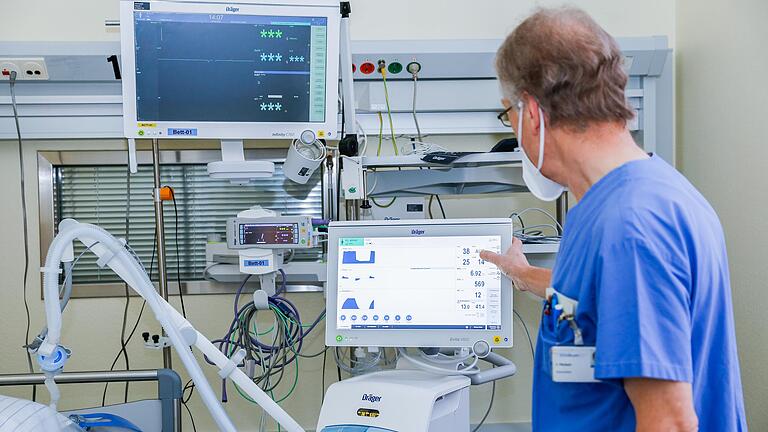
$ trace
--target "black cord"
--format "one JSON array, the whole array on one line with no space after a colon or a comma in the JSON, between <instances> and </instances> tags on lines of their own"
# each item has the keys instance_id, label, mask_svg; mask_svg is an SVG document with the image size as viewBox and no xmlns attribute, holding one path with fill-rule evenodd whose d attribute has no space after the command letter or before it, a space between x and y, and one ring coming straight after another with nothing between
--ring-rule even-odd
<instances>
[{"instance_id":1,"label":"black cord","mask_svg":"<svg viewBox=\"0 0 768 432\"><path fill-rule=\"evenodd\" d=\"M124 287L125 301L121 327L121 334L120 338L121 342L121 349L124 358L126 370L130 370L129 358L126 347L126 332L127 318L130 302L130 293L128 284L124 282ZM125 236L126 244L130 244L129 236L130 232L129 218L131 209L131 185L130 178L131 174L130 167L129 165L126 174L126 201L125 224ZM124 398L124 403L128 403L129 383L127 380L125 383Z\"/></svg>"},{"instance_id":2,"label":"black cord","mask_svg":"<svg viewBox=\"0 0 768 432\"><path fill-rule=\"evenodd\" d=\"M338 220L341 220L340 212L341 208L341 174L342 168L341 166L343 158L337 158L337 162L336 189L336 216Z\"/></svg>"},{"instance_id":3,"label":"black cord","mask_svg":"<svg viewBox=\"0 0 768 432\"><path fill-rule=\"evenodd\" d=\"M532 359L535 359L535 353L531 337L527 326L525 322L516 310L513 309L515 316L519 319L522 324L526 334L528 340L531 353Z\"/></svg>"},{"instance_id":4,"label":"black cord","mask_svg":"<svg viewBox=\"0 0 768 432\"><path fill-rule=\"evenodd\" d=\"M324 404L325 389L326 373L326 367L327 355L328 347L326 347L326 348L323 352L323 358L321 374L322 374L321 387L321 406L323 402Z\"/></svg>"},{"instance_id":5,"label":"black cord","mask_svg":"<svg viewBox=\"0 0 768 432\"><path fill-rule=\"evenodd\" d=\"M191 423L193 431L196 432L196 427L193 415L192 415L191 411L187 405L188 404L183 402L182 404L186 410L190 418Z\"/></svg>"},{"instance_id":6,"label":"black cord","mask_svg":"<svg viewBox=\"0 0 768 432\"><path fill-rule=\"evenodd\" d=\"M445 211L439 195L434 195L437 201L442 214L443 219L447 219Z\"/></svg>"},{"instance_id":7,"label":"black cord","mask_svg":"<svg viewBox=\"0 0 768 432\"><path fill-rule=\"evenodd\" d=\"M434 199L434 195L431 195L428 204L428 214L430 219L434 219L432 211L432 204Z\"/></svg>"},{"instance_id":8,"label":"black cord","mask_svg":"<svg viewBox=\"0 0 768 432\"><path fill-rule=\"evenodd\" d=\"M525 225L523 220L519 214L517 213L513 213L510 217L514 216L517 218L520 223L522 230L525 230Z\"/></svg>"},{"instance_id":9,"label":"black cord","mask_svg":"<svg viewBox=\"0 0 768 432\"><path fill-rule=\"evenodd\" d=\"M496 386L496 381L493 381L492 387L492 391L488 407L482 419L481 420L472 431L473 432L477 432L487 419L491 411L493 404L495 396Z\"/></svg>"},{"instance_id":10,"label":"black cord","mask_svg":"<svg viewBox=\"0 0 768 432\"><path fill-rule=\"evenodd\" d=\"M179 228L179 221L177 205L174 189L169 187L170 190L174 208L175 224L174 228L175 232L175 236L174 240L176 253L176 262L177 266L176 268L177 284L179 292L180 302L182 311L182 315L186 318L186 314L183 291L180 274L181 269L180 264L179 235L178 226Z\"/></svg>"},{"instance_id":11,"label":"black cord","mask_svg":"<svg viewBox=\"0 0 768 432\"><path fill-rule=\"evenodd\" d=\"M129 343L136 331L143 315L146 305L146 300L143 300L142 306L132 329L120 351L116 355L110 367L110 371L114 370L115 365L119 359L122 352L127 349L127 344ZM156 237L157 232L155 227L154 239L149 271L150 282L152 280L152 276L155 256L157 246ZM106 382L104 388L101 406L105 406L106 400L106 396L109 382Z\"/></svg>"},{"instance_id":12,"label":"black cord","mask_svg":"<svg viewBox=\"0 0 768 432\"><path fill-rule=\"evenodd\" d=\"M29 336L31 324L31 319L27 295L27 285L29 269L29 254L28 235L27 208L25 190L25 174L23 152L23 143L21 135L18 112L15 94L15 86L17 75L17 71L11 71L9 79L10 91L18 144L20 174L20 186L22 210L23 239L24 249L23 293L23 299L26 316L26 324L24 349L26 354L29 373L33 373L32 359L31 354L27 348L29 344ZM36 401L36 394L37 386L33 384L32 393L32 400Z\"/></svg>"},{"instance_id":13,"label":"black cord","mask_svg":"<svg viewBox=\"0 0 768 432\"><path fill-rule=\"evenodd\" d=\"M184 387L182 391L182 402L185 403L189 402L194 392L195 385L192 379L188 380ZM186 394L187 390L191 390L188 396Z\"/></svg>"}]
</instances>

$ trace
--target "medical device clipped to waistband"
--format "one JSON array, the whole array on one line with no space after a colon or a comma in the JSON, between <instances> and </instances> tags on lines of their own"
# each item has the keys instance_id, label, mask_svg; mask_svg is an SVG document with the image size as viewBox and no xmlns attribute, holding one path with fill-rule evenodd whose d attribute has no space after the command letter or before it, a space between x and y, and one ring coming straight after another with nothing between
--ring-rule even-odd
<instances>
[{"instance_id":1,"label":"medical device clipped to waistband","mask_svg":"<svg viewBox=\"0 0 768 432\"><path fill-rule=\"evenodd\" d=\"M548 315L552 314L557 323L563 321L567 321L574 334L574 345L583 345L583 340L582 333L575 320L575 316L578 305L578 301L570 298L558 292L551 287L546 289L545 306L544 314Z\"/></svg>"}]
</instances>

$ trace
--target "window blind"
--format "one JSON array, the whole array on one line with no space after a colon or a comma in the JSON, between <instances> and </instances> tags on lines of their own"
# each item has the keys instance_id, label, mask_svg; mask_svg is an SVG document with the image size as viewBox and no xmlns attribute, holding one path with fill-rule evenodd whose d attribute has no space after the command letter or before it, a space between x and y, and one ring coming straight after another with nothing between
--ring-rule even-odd
<instances>
[{"instance_id":1,"label":"window blind","mask_svg":"<svg viewBox=\"0 0 768 432\"><path fill-rule=\"evenodd\" d=\"M276 163L274 177L257 180L247 186L238 186L225 181L212 179L208 176L205 164L163 165L161 171L161 183L174 188L178 225L172 200L164 203L164 214L166 241L166 264L169 281L176 280L177 270L183 281L202 279L205 262L205 246L210 234L219 234L224 241L226 219L235 216L241 211L257 205L289 215L322 216L322 187L318 170L306 185L295 184L283 177L282 164ZM139 166L138 172L130 176L130 185L127 180L127 169L123 166L54 166L54 218L56 226L64 217L101 226L117 237L125 238L149 272L154 242L153 172L151 166ZM86 252L81 258L73 274L75 284L116 282L120 280L111 270L98 268L95 255ZM310 250L296 255L296 259L312 260L320 258L319 252ZM86 249L78 242L75 248L75 258ZM152 275L154 281L157 276L157 265L155 256ZM126 212L128 208L128 231L126 234ZM176 244L178 244L178 266Z\"/></svg>"}]
</instances>

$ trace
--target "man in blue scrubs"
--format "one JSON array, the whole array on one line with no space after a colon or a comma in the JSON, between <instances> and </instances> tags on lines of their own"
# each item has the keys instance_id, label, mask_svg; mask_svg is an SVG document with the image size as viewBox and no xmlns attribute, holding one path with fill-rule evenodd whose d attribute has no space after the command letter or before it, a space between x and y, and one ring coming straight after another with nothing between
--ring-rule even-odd
<instances>
[{"instance_id":1,"label":"man in blue scrubs","mask_svg":"<svg viewBox=\"0 0 768 432\"><path fill-rule=\"evenodd\" d=\"M682 175L658 156L647 154L635 144L626 124L635 116L624 95L627 79L620 50L615 41L585 13L576 9L542 9L527 19L508 37L498 52L497 67L507 109L501 120L515 129L523 151L523 177L531 192L542 200L555 200L566 187L579 201L569 213L554 271L528 265L518 240L504 256L484 251L483 258L496 264L519 288L545 298L534 367L533 431L743 431L746 425L735 336L725 241L718 217L706 200Z\"/></svg>"}]
</instances>

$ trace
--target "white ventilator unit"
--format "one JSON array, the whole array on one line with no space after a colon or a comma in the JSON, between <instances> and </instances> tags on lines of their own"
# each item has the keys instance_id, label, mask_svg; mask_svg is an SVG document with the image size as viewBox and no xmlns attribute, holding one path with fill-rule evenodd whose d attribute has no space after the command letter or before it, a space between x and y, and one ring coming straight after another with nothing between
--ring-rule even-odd
<instances>
[{"instance_id":1,"label":"white ventilator unit","mask_svg":"<svg viewBox=\"0 0 768 432\"><path fill-rule=\"evenodd\" d=\"M411 431L428 432L466 432L469 427L469 392L470 378L462 376L437 377L430 373L414 370L391 370L351 378L332 384L327 391L316 430L320 432L407 432Z\"/></svg>"},{"instance_id":2,"label":"white ventilator unit","mask_svg":"<svg viewBox=\"0 0 768 432\"><path fill-rule=\"evenodd\" d=\"M512 328L513 322L511 281L503 277L496 266L479 258L480 251L484 249L499 253L507 250L512 242L512 219L457 219L453 220L415 220L331 222L329 229L326 346L444 347L473 348L478 352L486 352L491 348L512 347Z\"/></svg>"},{"instance_id":3,"label":"white ventilator unit","mask_svg":"<svg viewBox=\"0 0 768 432\"><path fill-rule=\"evenodd\" d=\"M485 383L513 375L517 368L512 362L493 352L492 347L512 347L512 293L509 280L503 277L497 268L479 257L480 251L487 250L499 253L511 246L513 231L511 219L475 219L471 220L418 220L331 222L329 229L326 342L327 346L398 347L399 357L397 369L369 373L333 384L327 391L316 430L320 432L391 432L396 431L469 432L469 385ZM497 367L481 370L477 365L481 359ZM411 354L406 347L419 348L418 355Z\"/></svg>"}]
</instances>

